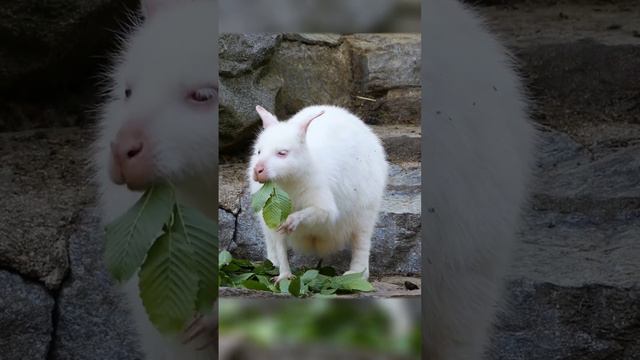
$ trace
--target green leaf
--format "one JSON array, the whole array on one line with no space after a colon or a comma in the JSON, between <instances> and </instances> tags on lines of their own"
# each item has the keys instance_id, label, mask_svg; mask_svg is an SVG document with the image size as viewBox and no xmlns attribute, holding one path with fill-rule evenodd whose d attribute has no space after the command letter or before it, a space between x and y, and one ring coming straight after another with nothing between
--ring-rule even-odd
<instances>
[{"instance_id":1,"label":"green leaf","mask_svg":"<svg viewBox=\"0 0 640 360\"><path fill-rule=\"evenodd\" d=\"M320 274L318 274L315 278L308 283L309 288L313 291L317 292L320 291L330 285L330 278L331 277Z\"/></svg>"},{"instance_id":2,"label":"green leaf","mask_svg":"<svg viewBox=\"0 0 640 360\"><path fill-rule=\"evenodd\" d=\"M254 276L254 273L244 273L242 274L237 275L233 275L232 274L231 279L234 284L240 284Z\"/></svg>"},{"instance_id":3,"label":"green leaf","mask_svg":"<svg viewBox=\"0 0 640 360\"><path fill-rule=\"evenodd\" d=\"M106 227L105 262L110 273L118 282L129 280L142 264L150 248L163 229L163 225L167 222L171 215L175 198L173 189L167 185L152 185L128 211Z\"/></svg>"},{"instance_id":4,"label":"green leaf","mask_svg":"<svg viewBox=\"0 0 640 360\"><path fill-rule=\"evenodd\" d=\"M199 288L196 301L196 309L202 313L209 313L213 310L213 306L218 294L218 281L216 272L218 259L216 255L218 251L218 242L217 227L215 223L195 209L185 207L177 204L174 209L175 219L173 228L177 234L184 238L192 253L194 269L199 279Z\"/></svg>"},{"instance_id":5,"label":"green leaf","mask_svg":"<svg viewBox=\"0 0 640 360\"><path fill-rule=\"evenodd\" d=\"M254 212L262 211L263 218L268 227L275 228L285 221L292 210L292 204L291 200L286 192L272 182L266 182L257 192L252 195L252 201L251 206Z\"/></svg>"},{"instance_id":6,"label":"green leaf","mask_svg":"<svg viewBox=\"0 0 640 360\"><path fill-rule=\"evenodd\" d=\"M254 290L265 291L270 291L269 287L257 281L253 280L247 280L242 283L242 284L245 288Z\"/></svg>"},{"instance_id":7,"label":"green leaf","mask_svg":"<svg viewBox=\"0 0 640 360\"><path fill-rule=\"evenodd\" d=\"M257 275L256 277L260 283L268 287L269 290L273 292L277 292L278 290L276 287L270 280L267 276L261 275Z\"/></svg>"},{"instance_id":8,"label":"green leaf","mask_svg":"<svg viewBox=\"0 0 640 360\"><path fill-rule=\"evenodd\" d=\"M292 204L287 194L283 191L276 188L273 195L267 201L262 211L264 221L269 228L275 228L285 221L292 209Z\"/></svg>"},{"instance_id":9,"label":"green leaf","mask_svg":"<svg viewBox=\"0 0 640 360\"><path fill-rule=\"evenodd\" d=\"M336 277L331 280L331 286L340 289L338 290L356 291L369 292L375 290L371 283L364 279L363 274L364 272L360 273L356 273L344 275Z\"/></svg>"},{"instance_id":10,"label":"green leaf","mask_svg":"<svg viewBox=\"0 0 640 360\"><path fill-rule=\"evenodd\" d=\"M301 295L301 285L300 278L298 277L294 277L291 281L288 288L288 292L292 295L298 297Z\"/></svg>"},{"instance_id":11,"label":"green leaf","mask_svg":"<svg viewBox=\"0 0 640 360\"><path fill-rule=\"evenodd\" d=\"M266 182L257 192L252 195L252 199L251 206L254 212L258 212L263 209L267 201L272 195L274 191L275 187L274 183L270 182Z\"/></svg>"},{"instance_id":12,"label":"green leaf","mask_svg":"<svg viewBox=\"0 0 640 360\"><path fill-rule=\"evenodd\" d=\"M141 298L150 320L161 333L174 333L183 329L186 322L193 314L195 310L195 300L199 290L198 279L193 258L194 254L191 250L187 238L184 233L176 232L175 225L170 231L162 235L152 246L140 271L140 278L139 285Z\"/></svg>"},{"instance_id":13,"label":"green leaf","mask_svg":"<svg viewBox=\"0 0 640 360\"><path fill-rule=\"evenodd\" d=\"M280 281L278 285L281 293L289 293L289 287L291 282L290 280L285 278Z\"/></svg>"},{"instance_id":14,"label":"green leaf","mask_svg":"<svg viewBox=\"0 0 640 360\"><path fill-rule=\"evenodd\" d=\"M306 283L310 283L313 280L317 278L319 274L318 270L307 270L301 277L301 281L306 284Z\"/></svg>"},{"instance_id":15,"label":"green leaf","mask_svg":"<svg viewBox=\"0 0 640 360\"><path fill-rule=\"evenodd\" d=\"M223 268L222 267L230 264L233 259L232 255L227 251L225 250L226 251L221 251L219 254L219 261L218 259L219 264L219 268Z\"/></svg>"},{"instance_id":16,"label":"green leaf","mask_svg":"<svg viewBox=\"0 0 640 360\"><path fill-rule=\"evenodd\" d=\"M320 294L325 295L332 295L336 293L337 289L335 288L326 288L321 290Z\"/></svg>"}]
</instances>

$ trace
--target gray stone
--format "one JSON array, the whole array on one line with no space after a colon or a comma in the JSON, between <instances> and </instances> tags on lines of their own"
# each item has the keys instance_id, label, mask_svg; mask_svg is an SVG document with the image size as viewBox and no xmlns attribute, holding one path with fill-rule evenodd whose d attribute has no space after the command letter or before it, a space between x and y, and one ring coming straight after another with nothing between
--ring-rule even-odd
<instances>
[{"instance_id":1,"label":"gray stone","mask_svg":"<svg viewBox=\"0 0 640 360\"><path fill-rule=\"evenodd\" d=\"M63 287L58 299L58 325L54 348L54 359L119 359L126 360L141 359L128 311L123 305L123 299L114 285L103 261L104 239L94 209L88 209L81 214L81 222L69 241L69 249L71 268L71 275Z\"/></svg>"},{"instance_id":2,"label":"gray stone","mask_svg":"<svg viewBox=\"0 0 640 360\"><path fill-rule=\"evenodd\" d=\"M219 134L220 150L222 154L241 151L248 149L252 137L258 129L260 119L255 109L256 105L260 105L271 111L275 110L276 97L283 84L283 80L279 75L269 72L263 68L256 70L238 77L220 78L219 91Z\"/></svg>"},{"instance_id":3,"label":"gray stone","mask_svg":"<svg viewBox=\"0 0 640 360\"><path fill-rule=\"evenodd\" d=\"M315 45L320 45L337 46L342 44L343 40L342 36L338 34L322 33L288 33L283 36L287 40L295 41L299 41L306 44Z\"/></svg>"},{"instance_id":4,"label":"gray stone","mask_svg":"<svg viewBox=\"0 0 640 360\"><path fill-rule=\"evenodd\" d=\"M370 126L381 140L385 149L388 161L393 163L408 162L419 162L421 159L421 128L417 126L398 125L376 126Z\"/></svg>"},{"instance_id":5,"label":"gray stone","mask_svg":"<svg viewBox=\"0 0 640 360\"><path fill-rule=\"evenodd\" d=\"M394 274L405 274L410 273L417 274L421 273L421 262L420 177L420 169L417 163L391 165L389 185L384 199L380 218L376 226L372 240L371 263L371 274L375 276ZM241 210L238 214L235 235L232 242L227 245L227 235L224 240L226 247L234 256L254 260L263 260L266 254L265 246L258 221L250 206L250 195L246 188L240 198L240 206ZM323 264L336 267L340 271L348 270L350 259L350 250L346 249L322 260ZM295 268L315 266L320 259L310 255L303 255L290 251L289 258L291 267ZM244 188L244 183L239 182L235 186ZM222 230L221 234L228 234L231 230ZM220 213L221 217L229 217ZM231 226L230 218L227 223Z\"/></svg>"},{"instance_id":6,"label":"gray stone","mask_svg":"<svg viewBox=\"0 0 640 360\"><path fill-rule=\"evenodd\" d=\"M53 331L53 312L56 303L50 293L41 285L26 281L18 275L4 271L0 271L0 358L5 359L45 359L48 353Z\"/></svg>"},{"instance_id":7,"label":"gray stone","mask_svg":"<svg viewBox=\"0 0 640 360\"><path fill-rule=\"evenodd\" d=\"M265 64L272 55L282 38L280 35L257 34L223 34L218 38L219 49L220 67L219 71L221 76L226 77L234 77L250 71Z\"/></svg>"},{"instance_id":8,"label":"gray stone","mask_svg":"<svg viewBox=\"0 0 640 360\"><path fill-rule=\"evenodd\" d=\"M509 298L509 306L501 316L496 328L490 359L521 360L580 359L590 360L605 359L636 360L640 349L640 288L613 287L595 284L578 287L561 286L550 283L521 280L511 282L508 287Z\"/></svg>"},{"instance_id":9,"label":"gray stone","mask_svg":"<svg viewBox=\"0 0 640 360\"><path fill-rule=\"evenodd\" d=\"M591 159L592 154L569 137L557 132L549 132L543 135L537 179L534 184L534 194L531 205L526 209L521 237L522 241L517 250L511 277L516 279L524 278L566 286L580 286L594 283L612 286L640 286L640 245L637 240L640 233L640 220L638 208L640 201L639 181L640 177L639 146L631 146L615 151L599 151L597 159Z\"/></svg>"},{"instance_id":10,"label":"gray stone","mask_svg":"<svg viewBox=\"0 0 640 360\"><path fill-rule=\"evenodd\" d=\"M309 45L302 42L286 41L281 44L269 65L269 71L278 75L284 80L284 86L278 94L275 111L276 115L280 118L285 119L307 106L319 104L328 104L342 106L348 106L351 102L352 77L349 47L344 45L336 47Z\"/></svg>"},{"instance_id":11,"label":"gray stone","mask_svg":"<svg viewBox=\"0 0 640 360\"><path fill-rule=\"evenodd\" d=\"M420 87L421 39L420 34L358 34L347 37L347 41L351 46L353 53L354 75L359 89L364 93L372 93L405 87Z\"/></svg>"},{"instance_id":12,"label":"gray stone","mask_svg":"<svg viewBox=\"0 0 640 360\"><path fill-rule=\"evenodd\" d=\"M2 191L2 200L0 204L0 266L12 269L27 277L41 281L50 289L58 289L68 269L67 239L74 226L77 210L90 200L92 194L88 190L88 177L86 165L90 135L88 131L76 128L41 131L30 131L0 134L0 161L2 168L0 175L0 187Z\"/></svg>"},{"instance_id":13,"label":"gray stone","mask_svg":"<svg viewBox=\"0 0 640 360\"><path fill-rule=\"evenodd\" d=\"M640 333L637 325L640 321L640 245L637 240L640 233L640 199L637 182L640 177L640 167L637 162L640 146L631 144L621 148L595 147L590 151L565 134L550 130L542 135L540 160L531 204L526 210L519 245L508 277L510 281L507 290L507 306L496 327L493 339L491 359L638 359Z\"/></svg>"},{"instance_id":14,"label":"gray stone","mask_svg":"<svg viewBox=\"0 0 640 360\"><path fill-rule=\"evenodd\" d=\"M223 209L219 209L218 212L219 236L219 248L228 250L233 248L233 239L235 234L236 222L236 217L231 213Z\"/></svg>"},{"instance_id":15,"label":"gray stone","mask_svg":"<svg viewBox=\"0 0 640 360\"><path fill-rule=\"evenodd\" d=\"M361 116L366 123L380 125L407 124L420 125L421 121L421 101L422 93L420 87L402 87L404 88L391 89L382 95L378 96L367 94L364 99L361 97L356 97L352 104L352 110Z\"/></svg>"}]
</instances>

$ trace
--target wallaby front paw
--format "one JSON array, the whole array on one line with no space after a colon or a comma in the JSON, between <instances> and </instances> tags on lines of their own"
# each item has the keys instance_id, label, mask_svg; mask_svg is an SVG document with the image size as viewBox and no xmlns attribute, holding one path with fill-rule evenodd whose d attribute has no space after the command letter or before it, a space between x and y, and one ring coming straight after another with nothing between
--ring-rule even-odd
<instances>
[{"instance_id":1,"label":"wallaby front paw","mask_svg":"<svg viewBox=\"0 0 640 360\"><path fill-rule=\"evenodd\" d=\"M294 278L296 276L290 273L283 273L277 276L272 278L272 282L273 280L275 284L277 284L284 279L286 279L290 280Z\"/></svg>"},{"instance_id":2,"label":"wallaby front paw","mask_svg":"<svg viewBox=\"0 0 640 360\"><path fill-rule=\"evenodd\" d=\"M363 274L363 271L363 270L356 270L350 269L343 274L346 275L357 273L362 273L365 280L368 280L369 276L369 273L368 268L366 271L365 269Z\"/></svg>"},{"instance_id":3,"label":"wallaby front paw","mask_svg":"<svg viewBox=\"0 0 640 360\"><path fill-rule=\"evenodd\" d=\"M303 220L303 216L298 212L293 212L295 213L290 214L284 222L278 227L277 231L282 233L289 234L296 230L299 225L302 221Z\"/></svg>"}]
</instances>

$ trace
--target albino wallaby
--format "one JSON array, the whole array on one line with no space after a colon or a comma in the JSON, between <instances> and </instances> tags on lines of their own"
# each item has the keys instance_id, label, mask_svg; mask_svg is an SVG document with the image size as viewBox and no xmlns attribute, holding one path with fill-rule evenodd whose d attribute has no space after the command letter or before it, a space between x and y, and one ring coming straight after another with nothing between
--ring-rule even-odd
<instances>
[{"instance_id":1,"label":"albino wallaby","mask_svg":"<svg viewBox=\"0 0 640 360\"><path fill-rule=\"evenodd\" d=\"M351 245L352 259L348 273L361 272L368 278L371 237L377 220L388 175L388 167L381 141L364 122L344 109L333 106L311 106L303 109L286 122L279 122L277 118L259 105L257 110L262 120L264 129L256 141L248 170L251 192L255 194L266 181L273 181L290 195L293 205L293 211L279 229L270 229L259 214L266 245L268 259L278 267L280 272L277 281L291 276L287 254L287 242L296 249L322 255L341 249L347 244Z\"/></svg>"},{"instance_id":2,"label":"albino wallaby","mask_svg":"<svg viewBox=\"0 0 640 360\"><path fill-rule=\"evenodd\" d=\"M129 209L141 196L141 191L159 179L169 180L176 186L178 199L186 205L195 207L214 220L217 216L217 137L215 120L217 116L218 87L215 18L216 1L147 0L142 3L144 22L136 22L125 38L122 52L108 76L110 80L106 95L107 99L100 110L97 138L94 145L95 176L99 190L99 199L103 224L109 223ZM138 277L133 277L123 288L132 313L146 359L210 359L217 353L212 347L198 352L195 347L182 344L182 339L163 337L150 323L139 296ZM198 321L187 337L202 333L204 327L209 327L206 341L216 341L215 316Z\"/></svg>"},{"instance_id":3,"label":"albino wallaby","mask_svg":"<svg viewBox=\"0 0 640 360\"><path fill-rule=\"evenodd\" d=\"M481 20L457 0L427 0L423 5L423 21L427 28L423 36L425 106L423 139L424 189L425 210L423 216L425 266L423 270L425 358L431 360L473 360L482 358L490 332L496 306L500 298L504 277L516 239L521 210L527 196L527 188L534 163L535 131L529 119L522 85L512 65L512 60L503 46L487 32Z\"/></svg>"}]
</instances>

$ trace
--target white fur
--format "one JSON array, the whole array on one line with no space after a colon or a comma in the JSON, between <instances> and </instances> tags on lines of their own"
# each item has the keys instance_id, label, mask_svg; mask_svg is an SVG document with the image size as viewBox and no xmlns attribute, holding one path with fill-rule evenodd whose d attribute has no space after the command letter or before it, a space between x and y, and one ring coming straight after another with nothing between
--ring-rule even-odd
<instances>
[{"instance_id":1,"label":"white fur","mask_svg":"<svg viewBox=\"0 0 640 360\"><path fill-rule=\"evenodd\" d=\"M361 120L344 109L332 106L311 106L300 111L289 120L266 127L256 140L248 172L251 192L255 193L262 185L252 179L254 166L261 160L265 163L268 176L289 194L293 203L293 211L287 220L298 226L286 239L284 234L268 228L264 222L261 213L257 215L261 223L267 249L267 257L279 267L281 278L290 274L287 252L288 245L298 250L322 255L331 253L351 244L352 259L349 271L369 273L369 257L371 237L379 212L388 174L388 167L380 140ZM322 115L311 122L305 137L300 135L303 123L322 111ZM280 158L275 154L282 149L290 151L286 158Z\"/></svg>"},{"instance_id":2,"label":"white fur","mask_svg":"<svg viewBox=\"0 0 640 360\"><path fill-rule=\"evenodd\" d=\"M427 31L423 34L426 80L424 86L426 105L423 157L425 190L424 197L428 211L424 215L426 266L423 270L426 350L425 358L432 360L473 360L482 358L490 332L496 305L501 295L502 282L516 238L521 207L526 200L527 188L534 159L535 133L527 113L527 106L518 76L512 68L512 61L506 51L486 30L479 19L455 0L429 0L423 6Z\"/></svg>"},{"instance_id":3,"label":"white fur","mask_svg":"<svg viewBox=\"0 0 640 360\"><path fill-rule=\"evenodd\" d=\"M195 207L215 220L217 214L217 137L214 121L218 106L201 108L187 101L189 91L205 86L217 86L215 43L217 31L211 18L215 16L215 1L157 1L150 0L142 6L146 9L153 8L144 24L135 23L123 45L123 51L109 75L110 85L107 91L107 100L101 109L97 138L94 145L94 165L103 225L108 223L125 212L142 194L130 191L125 187L115 185L109 178L110 143L127 120L145 119L153 154L155 175L160 178L169 179L177 186L179 199L187 205ZM163 338L150 323L140 300L136 276L123 286L146 358L155 360L170 359L210 359L215 352L196 352L179 343L176 338ZM133 95L127 101L122 97L127 86L131 87Z\"/></svg>"}]
</instances>

